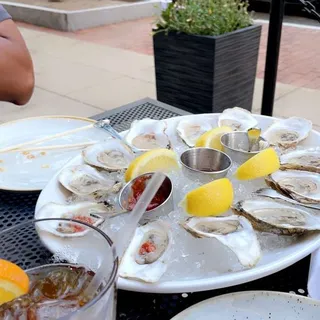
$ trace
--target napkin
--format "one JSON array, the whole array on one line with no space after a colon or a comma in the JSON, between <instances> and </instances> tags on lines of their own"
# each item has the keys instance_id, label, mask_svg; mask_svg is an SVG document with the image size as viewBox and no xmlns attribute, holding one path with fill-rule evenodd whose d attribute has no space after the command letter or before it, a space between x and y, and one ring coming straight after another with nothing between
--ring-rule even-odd
<instances>
[{"instance_id":1,"label":"napkin","mask_svg":"<svg viewBox=\"0 0 320 320\"><path fill-rule=\"evenodd\" d=\"M309 271L308 284L308 289L309 295L311 298L320 300L320 249L317 249L316 251L312 253L311 258Z\"/></svg>"}]
</instances>

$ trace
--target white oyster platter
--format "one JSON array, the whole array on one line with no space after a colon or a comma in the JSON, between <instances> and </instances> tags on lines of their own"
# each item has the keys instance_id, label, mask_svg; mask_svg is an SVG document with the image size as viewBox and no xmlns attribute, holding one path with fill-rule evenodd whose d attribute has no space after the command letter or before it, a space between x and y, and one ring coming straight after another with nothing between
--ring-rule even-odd
<instances>
[{"instance_id":1,"label":"white oyster platter","mask_svg":"<svg viewBox=\"0 0 320 320\"><path fill-rule=\"evenodd\" d=\"M253 194L256 190L268 187L264 178L247 181L239 181L233 175L239 164L234 162L227 176L232 183L234 191L233 210L223 213L221 217L197 218L188 216L178 205L186 193L200 186L199 180L191 181L179 170L168 174L173 184L174 210L155 217L145 214L144 224L137 228L135 236L121 261L118 288L132 291L162 293L194 292L231 286L254 280L276 272L289 266L308 255L320 246L320 211L278 200L259 197ZM128 143L143 150L154 148L169 147L179 155L194 145L195 139L205 132L218 126L227 125L238 131L245 131L252 127L260 127L264 138L281 150L280 161L287 171L280 170L268 177L269 185L286 192L293 199L306 203L320 204L320 152L317 147L320 143L320 134L312 130L312 122L299 118L280 119L252 114L245 110L234 108L225 110L222 114L211 114L191 115L161 120L145 119L133 122L129 131L121 133ZM110 218L110 211L119 209L116 204L118 196L124 182L124 170L135 156L121 142L110 137L109 141L88 147L57 173L42 191L36 204L35 218L58 217L75 217L80 215L90 218L90 222L108 234L115 242L126 222L127 214ZM51 232L40 232L40 236L45 245L54 253L65 254L64 258L71 260L70 251L75 256L90 259L90 252L83 252L90 238L90 232L72 234L53 226ZM139 258L141 243L151 235L159 241L159 250L151 256ZM223 232L217 231L216 223L223 226Z\"/></svg>"}]
</instances>

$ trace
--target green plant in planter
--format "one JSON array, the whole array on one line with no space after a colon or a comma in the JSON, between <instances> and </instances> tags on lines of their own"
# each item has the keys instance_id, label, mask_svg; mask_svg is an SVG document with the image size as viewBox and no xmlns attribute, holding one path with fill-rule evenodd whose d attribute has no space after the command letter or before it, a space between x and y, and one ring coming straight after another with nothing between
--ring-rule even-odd
<instances>
[{"instance_id":1,"label":"green plant in planter","mask_svg":"<svg viewBox=\"0 0 320 320\"><path fill-rule=\"evenodd\" d=\"M177 1L168 5L156 22L156 28L154 33L163 32L167 33L172 31L195 35L215 36L220 35L251 26L253 22L251 15L248 11L248 2L241 0L177 0Z\"/></svg>"}]
</instances>

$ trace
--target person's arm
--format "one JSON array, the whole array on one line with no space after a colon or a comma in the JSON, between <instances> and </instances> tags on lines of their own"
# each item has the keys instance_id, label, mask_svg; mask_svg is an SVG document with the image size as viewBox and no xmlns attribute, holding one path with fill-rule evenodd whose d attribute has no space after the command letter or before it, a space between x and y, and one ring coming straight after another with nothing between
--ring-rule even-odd
<instances>
[{"instance_id":1,"label":"person's arm","mask_svg":"<svg viewBox=\"0 0 320 320\"><path fill-rule=\"evenodd\" d=\"M34 87L34 76L33 65L31 57L24 41L18 29L15 24L0 5L0 20L2 18L3 22L0 22L0 101L7 101L19 105L24 105L29 101L32 95Z\"/></svg>"}]
</instances>

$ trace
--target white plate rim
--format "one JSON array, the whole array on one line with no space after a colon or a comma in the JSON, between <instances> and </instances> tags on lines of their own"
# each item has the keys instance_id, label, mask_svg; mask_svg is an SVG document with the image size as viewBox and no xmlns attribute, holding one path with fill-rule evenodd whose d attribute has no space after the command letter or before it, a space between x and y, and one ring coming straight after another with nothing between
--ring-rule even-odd
<instances>
[{"instance_id":1,"label":"white plate rim","mask_svg":"<svg viewBox=\"0 0 320 320\"><path fill-rule=\"evenodd\" d=\"M4 127L8 125L16 124L17 123L27 121L41 119L65 119L80 120L85 121L90 123L94 123L97 121L92 119L84 117L73 116L63 115L50 115L48 116L44 116L28 117L20 119L10 121L0 124L0 130ZM0 190L8 191L13 192L22 192L20 193L27 192L38 192L42 190L43 189L35 188L27 188L27 187L22 189L20 188L11 188L4 186L0 186Z\"/></svg>"},{"instance_id":2,"label":"white plate rim","mask_svg":"<svg viewBox=\"0 0 320 320\"><path fill-rule=\"evenodd\" d=\"M286 256L280 260L264 266L259 266L246 270L242 270L239 272L233 272L227 281L221 277L217 282L217 277L207 278L202 278L180 281L168 281L160 283L155 283L151 284L131 279L127 279L119 277L117 286L119 289L136 292L155 293L175 293L194 292L205 291L228 287L249 282L275 273L288 267L304 258L315 250L320 247L320 234L317 236L315 235L308 245L306 245L300 250ZM221 113L208 113L206 114L200 114L179 116L170 118L169 119L175 120L182 118L193 116L201 117L202 116L216 116ZM271 119L275 121L281 119L281 118L267 116L256 114L252 114L258 118L264 118ZM81 157L81 153L69 162L69 165L77 161ZM52 178L53 181L59 175L59 170ZM320 138L320 133L315 130L311 130ZM39 211L38 200L34 211ZM213 281L210 279L216 279Z\"/></svg>"},{"instance_id":3,"label":"white plate rim","mask_svg":"<svg viewBox=\"0 0 320 320\"><path fill-rule=\"evenodd\" d=\"M185 314L193 309L199 309L204 305L216 302L220 300L223 300L230 297L245 296L245 295L249 296L254 295L263 295L268 297L274 297L281 296L284 298L297 298L306 302L310 304L316 305L320 308L320 301L307 297L300 295L283 292L276 291L260 290L252 290L248 291L242 291L229 293L210 298L199 302L193 305L174 316L171 320L180 320L184 319Z\"/></svg>"},{"instance_id":4,"label":"white plate rim","mask_svg":"<svg viewBox=\"0 0 320 320\"><path fill-rule=\"evenodd\" d=\"M290 255L278 262L270 263L266 266L259 266L252 269L246 270L239 272L233 272L231 277L229 276L228 282L224 279L215 280L213 286L213 283L209 278L180 281L175 281L175 285L172 285L173 280L157 284L148 284L133 280L124 279L119 277L118 280L118 288L124 290L137 292L154 293L176 293L195 292L206 291L224 288L246 283L271 275L288 267L306 257L320 246L320 234L313 242L312 244L297 253ZM214 276L212 279L216 279ZM192 290L189 288L195 288Z\"/></svg>"}]
</instances>

